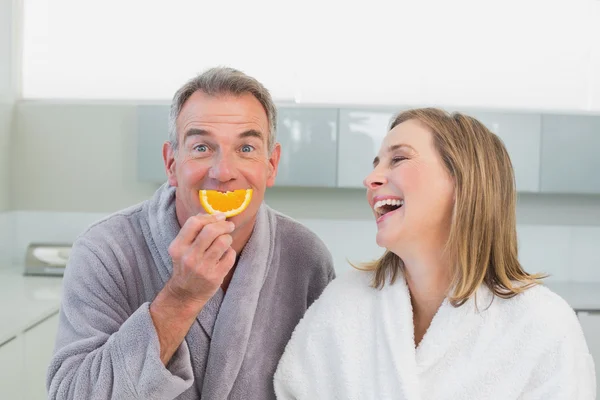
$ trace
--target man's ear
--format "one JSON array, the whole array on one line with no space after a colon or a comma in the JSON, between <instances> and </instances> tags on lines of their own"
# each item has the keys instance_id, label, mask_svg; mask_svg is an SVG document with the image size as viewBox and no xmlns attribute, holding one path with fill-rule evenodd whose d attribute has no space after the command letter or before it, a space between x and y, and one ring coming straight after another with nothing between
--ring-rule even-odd
<instances>
[{"instance_id":1,"label":"man's ear","mask_svg":"<svg viewBox=\"0 0 600 400\"><path fill-rule=\"evenodd\" d=\"M166 141L163 145L162 151L164 163L168 181L170 186L177 187L178 184L176 174L176 163L175 150L173 149L170 141Z\"/></svg>"},{"instance_id":2,"label":"man's ear","mask_svg":"<svg viewBox=\"0 0 600 400\"><path fill-rule=\"evenodd\" d=\"M279 166L281 148L280 143L276 143L272 152L269 158L269 173L267 181L267 187L271 187L274 185L278 170L278 164Z\"/></svg>"}]
</instances>

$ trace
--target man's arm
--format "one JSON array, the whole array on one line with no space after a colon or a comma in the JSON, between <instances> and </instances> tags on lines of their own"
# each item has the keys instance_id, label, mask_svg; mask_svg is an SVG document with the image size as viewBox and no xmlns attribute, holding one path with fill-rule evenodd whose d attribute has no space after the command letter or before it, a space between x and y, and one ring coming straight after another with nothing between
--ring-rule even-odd
<instances>
[{"instance_id":1,"label":"man's arm","mask_svg":"<svg viewBox=\"0 0 600 400\"><path fill-rule=\"evenodd\" d=\"M336 278L336 274L332 256L325 244L319 239L315 241L314 246L311 246L314 253L317 267L313 270L314 272L309 286L309 290L307 294L307 306L309 307L319 297L330 282Z\"/></svg>"},{"instance_id":2,"label":"man's arm","mask_svg":"<svg viewBox=\"0 0 600 400\"><path fill-rule=\"evenodd\" d=\"M132 309L123 284L118 283L121 277L109 255L101 255L100 250L86 239L79 239L73 247L63 280L63 295L55 350L48 370L47 386L50 399L140 399L151 398L174 399L190 387L194 383L188 348L183 343L167 370L159 358L159 341L150 316L149 303L145 303L136 309Z\"/></svg>"},{"instance_id":3,"label":"man's arm","mask_svg":"<svg viewBox=\"0 0 600 400\"><path fill-rule=\"evenodd\" d=\"M187 345L183 340L197 314L219 287L219 276L225 276L235 261L235 253L230 248L231 238L222 232L232 231L232 224L222 221L218 224L215 216L192 217L170 248L174 263L174 272L169 282L152 303L146 302L136 310L131 309L120 268L131 267L119 265L113 254L103 254L90 240L80 239L74 244L63 282L64 292L55 352L48 371L47 385L50 399L92 398L97 399L146 399L151 398L174 399L193 384L193 374ZM193 241L185 239L196 231Z\"/></svg>"},{"instance_id":4,"label":"man's arm","mask_svg":"<svg viewBox=\"0 0 600 400\"><path fill-rule=\"evenodd\" d=\"M150 306L150 312L160 343L160 359L166 366L183 341L195 319L205 305L216 292L235 262L235 251L231 248L232 238L229 234L235 229L233 223L224 221L225 217L221 215L201 215L192 217L185 223L180 232L168 249L173 261L173 275Z\"/></svg>"}]
</instances>

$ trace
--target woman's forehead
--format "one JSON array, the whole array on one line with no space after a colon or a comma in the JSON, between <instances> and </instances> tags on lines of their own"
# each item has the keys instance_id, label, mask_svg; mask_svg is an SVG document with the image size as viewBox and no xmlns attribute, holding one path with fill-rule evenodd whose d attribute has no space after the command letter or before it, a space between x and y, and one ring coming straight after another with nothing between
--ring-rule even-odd
<instances>
[{"instance_id":1,"label":"woman's forehead","mask_svg":"<svg viewBox=\"0 0 600 400\"><path fill-rule=\"evenodd\" d=\"M412 119L400 123L387 133L383 140L381 148L382 153L389 152L389 150L400 145L407 145L414 148L422 147L429 145L431 138L431 132L426 126L417 120Z\"/></svg>"}]
</instances>

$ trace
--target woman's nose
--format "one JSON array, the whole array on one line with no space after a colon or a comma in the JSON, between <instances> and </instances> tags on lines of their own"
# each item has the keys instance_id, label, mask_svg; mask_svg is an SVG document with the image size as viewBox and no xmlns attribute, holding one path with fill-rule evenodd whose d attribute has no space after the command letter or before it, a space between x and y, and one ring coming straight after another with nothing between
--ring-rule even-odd
<instances>
[{"instance_id":1,"label":"woman's nose","mask_svg":"<svg viewBox=\"0 0 600 400\"><path fill-rule=\"evenodd\" d=\"M374 168L372 172L363 180L363 184L367 189L371 189L372 190L377 188L384 184L386 182L386 178L381 174L377 168Z\"/></svg>"}]
</instances>

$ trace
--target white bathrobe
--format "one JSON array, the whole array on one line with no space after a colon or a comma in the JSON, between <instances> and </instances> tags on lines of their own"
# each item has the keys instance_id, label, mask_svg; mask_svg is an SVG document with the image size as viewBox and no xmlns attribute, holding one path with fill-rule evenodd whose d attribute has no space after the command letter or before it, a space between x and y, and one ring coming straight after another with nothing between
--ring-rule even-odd
<instances>
[{"instance_id":1,"label":"white bathrobe","mask_svg":"<svg viewBox=\"0 0 600 400\"><path fill-rule=\"evenodd\" d=\"M428 399L495 399L594 400L596 390L594 364L575 313L564 300L543 286L537 286L511 299L496 298L485 286L479 289L476 297L457 309L444 300L419 346L415 349L412 307L406 282L402 279L379 290L370 287L370 272L350 271L332 282L309 310L296 328L280 362L274 378L275 389L278 399L314 400L319 399L377 399Z\"/></svg>"}]
</instances>

